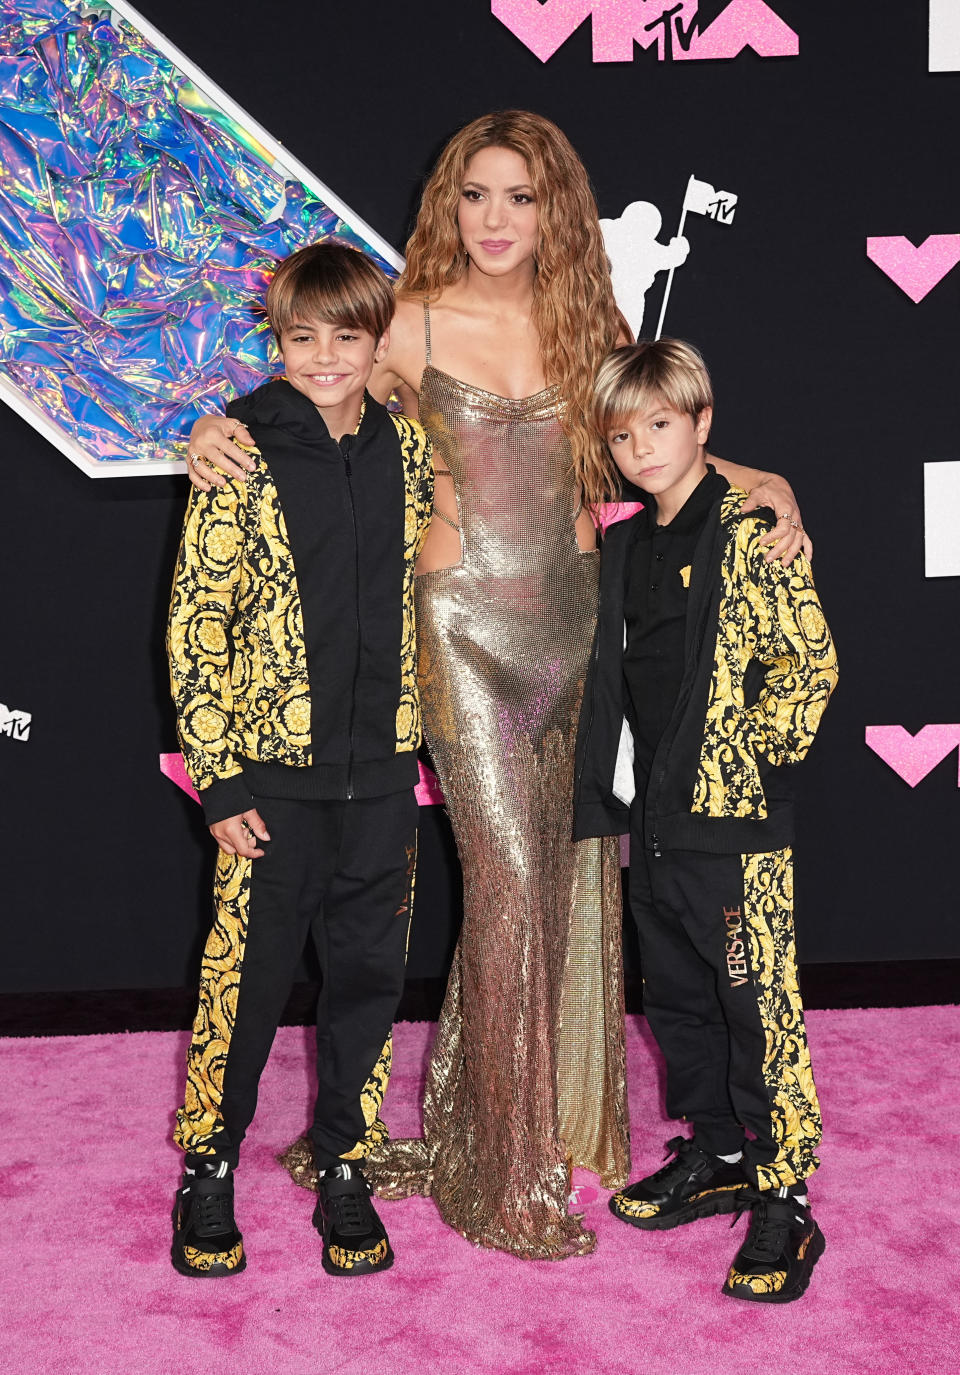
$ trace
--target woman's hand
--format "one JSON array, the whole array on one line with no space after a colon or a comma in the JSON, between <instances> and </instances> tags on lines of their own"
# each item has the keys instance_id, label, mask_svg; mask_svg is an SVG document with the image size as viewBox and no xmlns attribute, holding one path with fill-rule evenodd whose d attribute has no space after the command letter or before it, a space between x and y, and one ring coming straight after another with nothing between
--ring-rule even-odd
<instances>
[{"instance_id":1,"label":"woman's hand","mask_svg":"<svg viewBox=\"0 0 960 1375\"><path fill-rule=\"evenodd\" d=\"M191 483L206 493L213 487L224 487L228 477L246 481L247 473L254 470L257 462L231 441L236 437L242 443L253 446L253 438L240 422L218 414L211 414L196 421L191 430L188 443L187 470Z\"/></svg>"},{"instance_id":2,"label":"woman's hand","mask_svg":"<svg viewBox=\"0 0 960 1375\"><path fill-rule=\"evenodd\" d=\"M761 507L771 507L778 516L777 524L760 540L762 545L771 546L765 556L766 562L780 561L784 567L788 566L801 551L811 560L813 555L813 543L803 528L801 514L792 489L785 479L775 474L765 474L757 485L752 486L741 510L745 512Z\"/></svg>"}]
</instances>

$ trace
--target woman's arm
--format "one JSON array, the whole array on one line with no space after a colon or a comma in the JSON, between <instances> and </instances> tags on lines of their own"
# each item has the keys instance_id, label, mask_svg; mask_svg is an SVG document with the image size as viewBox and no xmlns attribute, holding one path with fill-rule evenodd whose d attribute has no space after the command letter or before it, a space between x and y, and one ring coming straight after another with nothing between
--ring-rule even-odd
<instances>
[{"instance_id":1,"label":"woman's arm","mask_svg":"<svg viewBox=\"0 0 960 1375\"><path fill-rule=\"evenodd\" d=\"M731 484L744 489L749 494L742 507L745 512L761 507L770 507L778 517L777 523L764 537L761 542L764 546L771 546L765 556L768 563L778 559L785 567L802 551L811 559L813 554L813 543L803 528L801 514L793 491L786 479L779 475L741 466L710 455L710 462Z\"/></svg>"}]
</instances>

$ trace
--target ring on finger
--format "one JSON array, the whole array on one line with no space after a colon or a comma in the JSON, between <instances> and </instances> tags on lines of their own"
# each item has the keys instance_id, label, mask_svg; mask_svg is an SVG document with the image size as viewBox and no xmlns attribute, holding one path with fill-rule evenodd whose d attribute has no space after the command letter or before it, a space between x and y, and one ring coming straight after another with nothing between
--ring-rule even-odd
<instances>
[{"instance_id":1,"label":"ring on finger","mask_svg":"<svg viewBox=\"0 0 960 1375\"><path fill-rule=\"evenodd\" d=\"M803 533L803 527L798 521L794 520L790 520L790 525L795 529Z\"/></svg>"},{"instance_id":2,"label":"ring on finger","mask_svg":"<svg viewBox=\"0 0 960 1375\"><path fill-rule=\"evenodd\" d=\"M779 519L782 520L790 520L790 512L788 511L780 514Z\"/></svg>"},{"instance_id":3,"label":"ring on finger","mask_svg":"<svg viewBox=\"0 0 960 1375\"><path fill-rule=\"evenodd\" d=\"M200 463L204 462L202 455L192 452L188 455L191 466L196 470L197 470Z\"/></svg>"}]
</instances>

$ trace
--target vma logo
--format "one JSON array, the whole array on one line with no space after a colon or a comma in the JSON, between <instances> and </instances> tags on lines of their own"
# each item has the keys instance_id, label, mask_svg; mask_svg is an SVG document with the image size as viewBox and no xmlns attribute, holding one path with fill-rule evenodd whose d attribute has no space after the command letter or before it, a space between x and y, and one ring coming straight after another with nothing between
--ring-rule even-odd
<instances>
[{"instance_id":1,"label":"vma logo","mask_svg":"<svg viewBox=\"0 0 960 1375\"><path fill-rule=\"evenodd\" d=\"M593 62L632 62L635 44L646 50L656 46L658 61L720 60L734 58L747 46L761 57L793 57L799 54L799 37L764 0L731 0L715 19L701 30L698 0L543 0L492 0L491 12L544 63L588 18L592 18Z\"/></svg>"}]
</instances>

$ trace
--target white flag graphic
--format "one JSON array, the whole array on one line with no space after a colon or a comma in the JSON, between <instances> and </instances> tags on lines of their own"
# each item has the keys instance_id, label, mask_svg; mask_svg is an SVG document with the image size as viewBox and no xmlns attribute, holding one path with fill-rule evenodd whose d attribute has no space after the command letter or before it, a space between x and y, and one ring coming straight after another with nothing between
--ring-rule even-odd
<instances>
[{"instance_id":1,"label":"white flag graphic","mask_svg":"<svg viewBox=\"0 0 960 1375\"><path fill-rule=\"evenodd\" d=\"M728 191L718 191L710 184L690 175L684 197L677 237L682 237L687 214L694 213L712 218L715 222L729 226L733 221L739 196ZM665 316L673 280L675 268L671 266L666 284L655 339L661 339Z\"/></svg>"},{"instance_id":2,"label":"white flag graphic","mask_svg":"<svg viewBox=\"0 0 960 1375\"><path fill-rule=\"evenodd\" d=\"M722 224L728 225L732 224L738 200L738 195L724 190L718 191L710 184L690 176L683 204L684 211L707 216Z\"/></svg>"}]
</instances>

